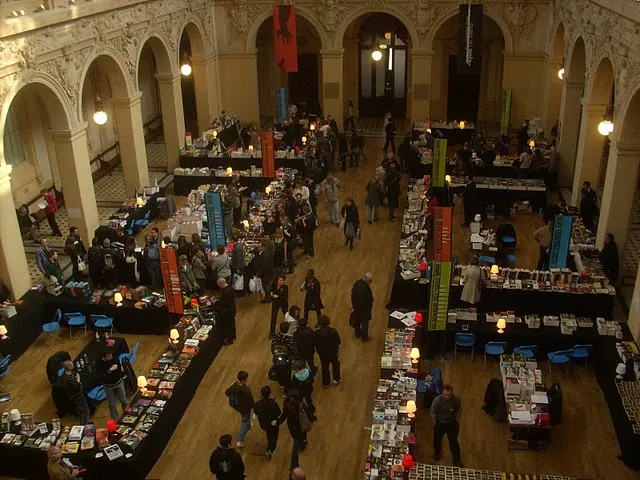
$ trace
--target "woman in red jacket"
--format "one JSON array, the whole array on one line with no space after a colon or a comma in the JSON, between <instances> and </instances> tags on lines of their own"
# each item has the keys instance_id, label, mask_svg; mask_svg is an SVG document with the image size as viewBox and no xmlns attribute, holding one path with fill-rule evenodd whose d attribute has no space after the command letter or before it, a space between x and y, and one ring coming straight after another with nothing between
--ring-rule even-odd
<instances>
[{"instance_id":1,"label":"woman in red jacket","mask_svg":"<svg viewBox=\"0 0 640 480\"><path fill-rule=\"evenodd\" d=\"M63 236L56 222L55 213L58 208L57 201L53 190L42 189L42 194L47 204L46 211L46 215L49 225L52 230L54 236Z\"/></svg>"}]
</instances>

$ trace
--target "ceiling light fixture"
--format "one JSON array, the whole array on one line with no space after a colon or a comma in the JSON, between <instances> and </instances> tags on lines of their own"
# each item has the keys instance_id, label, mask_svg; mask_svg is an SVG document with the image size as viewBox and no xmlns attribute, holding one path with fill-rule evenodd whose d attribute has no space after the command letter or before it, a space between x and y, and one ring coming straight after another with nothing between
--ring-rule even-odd
<instances>
[{"instance_id":1,"label":"ceiling light fixture","mask_svg":"<svg viewBox=\"0 0 640 480\"><path fill-rule=\"evenodd\" d=\"M378 50L374 50L371 55L373 60L377 62L381 60L382 58L382 53Z\"/></svg>"}]
</instances>

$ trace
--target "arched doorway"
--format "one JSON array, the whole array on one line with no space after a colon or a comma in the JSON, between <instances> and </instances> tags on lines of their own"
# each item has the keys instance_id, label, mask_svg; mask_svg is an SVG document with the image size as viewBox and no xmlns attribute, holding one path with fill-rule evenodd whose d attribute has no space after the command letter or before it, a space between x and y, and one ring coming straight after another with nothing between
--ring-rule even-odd
<instances>
[{"instance_id":1,"label":"arched doorway","mask_svg":"<svg viewBox=\"0 0 640 480\"><path fill-rule=\"evenodd\" d=\"M182 33L179 46L181 77L181 87L183 110L186 131L191 133L193 137L199 136L198 115L196 104L195 76L193 72L192 53L192 47L189 35L186 28Z\"/></svg>"},{"instance_id":2,"label":"arched doorway","mask_svg":"<svg viewBox=\"0 0 640 480\"><path fill-rule=\"evenodd\" d=\"M182 75L182 96L186 130L196 136L207 130L212 119L209 104L204 45L201 31L197 25L189 21L185 26L180 39L178 64Z\"/></svg>"},{"instance_id":3,"label":"arched doorway","mask_svg":"<svg viewBox=\"0 0 640 480\"><path fill-rule=\"evenodd\" d=\"M459 15L456 14L444 22L435 33L433 41L433 66L431 76L431 118L435 120L464 120L476 122L480 128L491 134L497 134L500 120L505 39L500 26L485 14L482 19L481 52L481 69L479 74L458 74L457 68L459 45Z\"/></svg>"},{"instance_id":4,"label":"arched doorway","mask_svg":"<svg viewBox=\"0 0 640 480\"><path fill-rule=\"evenodd\" d=\"M560 113L558 149L560 153L561 165L559 171L559 187L571 187L573 183L573 177L575 169L576 155L582 115L582 98L584 90L586 63L586 54L584 42L580 36L575 41L569 57L568 64L565 68L564 81ZM576 200L579 192L573 192L572 201Z\"/></svg>"},{"instance_id":5,"label":"arched doorway","mask_svg":"<svg viewBox=\"0 0 640 480\"><path fill-rule=\"evenodd\" d=\"M560 119L560 111L563 81L565 77L566 73L564 62L564 51L565 33L563 23L559 23L551 47L549 54L549 63L547 71L548 84L547 89L547 94L545 122L543 126L548 137L554 126L558 126Z\"/></svg>"},{"instance_id":6,"label":"arched doorway","mask_svg":"<svg viewBox=\"0 0 640 480\"><path fill-rule=\"evenodd\" d=\"M273 22L273 16L268 17L259 27L256 38L259 103L260 118L262 126L270 124L277 115L277 94L278 88L284 88L286 93L287 101L296 105L306 101L308 113L320 113L321 84L319 80L322 76L320 52L322 48L322 40L317 30L313 24L298 12L296 16L297 49L298 55L298 72L281 72L276 65L275 46Z\"/></svg>"}]
</instances>

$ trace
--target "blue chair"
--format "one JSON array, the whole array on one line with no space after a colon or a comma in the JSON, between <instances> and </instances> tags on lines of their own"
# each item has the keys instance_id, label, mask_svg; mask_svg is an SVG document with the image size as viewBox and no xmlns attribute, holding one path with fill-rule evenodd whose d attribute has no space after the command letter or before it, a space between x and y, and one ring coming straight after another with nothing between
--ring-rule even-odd
<instances>
[{"instance_id":1,"label":"blue chair","mask_svg":"<svg viewBox=\"0 0 640 480\"><path fill-rule=\"evenodd\" d=\"M484 362L486 368L486 363L487 355L494 356L498 357L505 354L507 346L507 342L486 342L484 350Z\"/></svg>"},{"instance_id":2,"label":"blue chair","mask_svg":"<svg viewBox=\"0 0 640 480\"><path fill-rule=\"evenodd\" d=\"M501 237L502 244L505 246L515 246L516 242L516 240L513 236L507 235Z\"/></svg>"},{"instance_id":3,"label":"blue chair","mask_svg":"<svg viewBox=\"0 0 640 480\"><path fill-rule=\"evenodd\" d=\"M96 411L100 413L101 416L105 417L105 415L96 407L107 398L104 386L100 385L101 386L94 387L87 395L90 402L93 406Z\"/></svg>"},{"instance_id":4,"label":"blue chair","mask_svg":"<svg viewBox=\"0 0 640 480\"><path fill-rule=\"evenodd\" d=\"M511 254L507 254L506 256L506 260L508 264L515 264L517 259L516 256L516 255Z\"/></svg>"},{"instance_id":5,"label":"blue chair","mask_svg":"<svg viewBox=\"0 0 640 480\"><path fill-rule=\"evenodd\" d=\"M549 369L551 375L551 364L561 365L565 365L565 373L568 373L568 367L570 367L570 362L572 350L563 350L559 351L553 352L548 353Z\"/></svg>"},{"instance_id":6,"label":"blue chair","mask_svg":"<svg viewBox=\"0 0 640 480\"><path fill-rule=\"evenodd\" d=\"M491 266L495 264L496 262L494 257L488 256L480 256L479 261L480 264L483 264Z\"/></svg>"},{"instance_id":7,"label":"blue chair","mask_svg":"<svg viewBox=\"0 0 640 480\"><path fill-rule=\"evenodd\" d=\"M513 353L522 355L527 359L533 359L535 358L538 347L537 345L528 345L526 346L522 346L514 348Z\"/></svg>"},{"instance_id":8,"label":"blue chair","mask_svg":"<svg viewBox=\"0 0 640 480\"><path fill-rule=\"evenodd\" d=\"M58 377L60 377L64 375L65 370L64 368L60 368L57 373Z\"/></svg>"},{"instance_id":9,"label":"blue chair","mask_svg":"<svg viewBox=\"0 0 640 480\"><path fill-rule=\"evenodd\" d=\"M580 345L575 345L571 348L571 352L570 357L573 359L584 360L586 369L588 367L587 363L591 353L593 349L593 345L589 344L578 344Z\"/></svg>"},{"instance_id":10,"label":"blue chair","mask_svg":"<svg viewBox=\"0 0 640 480\"><path fill-rule=\"evenodd\" d=\"M113 325L114 319L110 317L103 315L97 315L91 314L90 318L94 325L96 329L110 329L110 336L113 332Z\"/></svg>"},{"instance_id":11,"label":"blue chair","mask_svg":"<svg viewBox=\"0 0 640 480\"><path fill-rule=\"evenodd\" d=\"M132 366L135 362L137 357L137 352L139 347L140 341L138 340L134 346L133 350L131 352L127 353L120 354L119 358L119 362L122 363L123 359L127 358Z\"/></svg>"},{"instance_id":12,"label":"blue chair","mask_svg":"<svg viewBox=\"0 0 640 480\"><path fill-rule=\"evenodd\" d=\"M77 327L84 326L85 336L87 331L86 326L86 317L80 313L77 312L73 313L64 313L64 317L70 329L70 339L72 335L72 327Z\"/></svg>"},{"instance_id":13,"label":"blue chair","mask_svg":"<svg viewBox=\"0 0 640 480\"><path fill-rule=\"evenodd\" d=\"M15 382L15 378L10 372L10 363L11 355L7 355L1 362L0 360L0 379L4 378L6 375L10 376ZM0 387L2 387L1 383Z\"/></svg>"},{"instance_id":14,"label":"blue chair","mask_svg":"<svg viewBox=\"0 0 640 480\"><path fill-rule=\"evenodd\" d=\"M60 323L62 319L62 313L60 309L57 309L53 321L43 324L42 327L43 332L47 334L47 339L50 344L54 339L64 341L61 336L57 333L60 329Z\"/></svg>"},{"instance_id":15,"label":"blue chair","mask_svg":"<svg viewBox=\"0 0 640 480\"><path fill-rule=\"evenodd\" d=\"M471 348L471 361L473 361L474 346L476 339L476 335L472 333L456 333L455 338L454 357L457 361L457 350L460 346L460 348Z\"/></svg>"}]
</instances>

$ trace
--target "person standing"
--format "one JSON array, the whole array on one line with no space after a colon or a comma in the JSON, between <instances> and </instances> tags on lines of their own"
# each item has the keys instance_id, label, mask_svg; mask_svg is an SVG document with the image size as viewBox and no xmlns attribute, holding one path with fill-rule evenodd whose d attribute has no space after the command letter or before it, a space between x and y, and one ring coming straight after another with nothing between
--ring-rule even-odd
<instances>
[{"instance_id":1,"label":"person standing","mask_svg":"<svg viewBox=\"0 0 640 480\"><path fill-rule=\"evenodd\" d=\"M105 288L111 290L117 282L117 273L116 266L121 256L120 252L111 246L110 238L105 238L103 241L103 258L102 262L103 268L102 276Z\"/></svg>"},{"instance_id":2,"label":"person standing","mask_svg":"<svg viewBox=\"0 0 640 480\"><path fill-rule=\"evenodd\" d=\"M22 204L16 211L19 225L22 237L24 240L27 236L35 243L39 242L39 237L37 227L32 217L26 204Z\"/></svg>"},{"instance_id":3,"label":"person standing","mask_svg":"<svg viewBox=\"0 0 640 480\"><path fill-rule=\"evenodd\" d=\"M350 145L350 161L349 166L358 168L361 154L362 145L361 147L361 138L358 134L356 130L354 129L351 136L349 141Z\"/></svg>"},{"instance_id":4,"label":"person standing","mask_svg":"<svg viewBox=\"0 0 640 480\"><path fill-rule=\"evenodd\" d=\"M524 152L528 145L529 135L529 121L527 118L523 123L519 131L518 136L518 147L517 152L519 156Z\"/></svg>"},{"instance_id":5,"label":"person standing","mask_svg":"<svg viewBox=\"0 0 640 480\"><path fill-rule=\"evenodd\" d=\"M199 286L194 276L192 268L188 261L187 255L180 255L179 260L179 277L182 290L186 295L190 295L198 292Z\"/></svg>"},{"instance_id":6,"label":"person standing","mask_svg":"<svg viewBox=\"0 0 640 480\"><path fill-rule=\"evenodd\" d=\"M356 131L356 127L354 119L355 114L355 110L354 105L352 100L348 100L347 107L347 118L345 122L345 131L349 129L350 126L354 132Z\"/></svg>"},{"instance_id":7,"label":"person standing","mask_svg":"<svg viewBox=\"0 0 640 480\"><path fill-rule=\"evenodd\" d=\"M83 276L79 269L79 264L84 258L86 254L86 249L79 235L78 229L72 226L70 228L70 232L65 242L65 252L69 257L71 261L74 280L78 281Z\"/></svg>"},{"instance_id":8,"label":"person standing","mask_svg":"<svg viewBox=\"0 0 640 480\"><path fill-rule=\"evenodd\" d=\"M339 212L340 182L330 171L320 185L320 190L324 193L328 208L330 223L339 226L340 222Z\"/></svg>"},{"instance_id":9,"label":"person standing","mask_svg":"<svg viewBox=\"0 0 640 480\"><path fill-rule=\"evenodd\" d=\"M441 448L442 437L446 434L448 439L454 465L459 468L463 468L461 460L460 447L458 442L459 424L462 412L461 398L453 394L453 387L447 384L443 386L443 393L435 398L432 403L430 411L434 430L434 455L433 460L438 462L441 458Z\"/></svg>"},{"instance_id":10,"label":"person standing","mask_svg":"<svg viewBox=\"0 0 640 480\"><path fill-rule=\"evenodd\" d=\"M261 399L254 405L254 418L257 417L260 427L266 433L267 445L266 456L270 461L276 448L279 435L279 425L276 423L282 412L278 404L271 396L271 389L268 385L261 388Z\"/></svg>"},{"instance_id":11,"label":"person standing","mask_svg":"<svg viewBox=\"0 0 640 480\"><path fill-rule=\"evenodd\" d=\"M63 375L65 392L67 396L75 405L77 410L76 417L80 425L85 425L89 422L90 412L89 407L85 396L79 374L74 371L74 363L70 360L65 360L62 365L64 371Z\"/></svg>"},{"instance_id":12,"label":"person standing","mask_svg":"<svg viewBox=\"0 0 640 480\"><path fill-rule=\"evenodd\" d=\"M316 367L314 359L315 355L314 336L314 331L308 325L308 321L301 317L298 321L298 327L293 335L294 341L299 354L300 358L306 362L314 376L317 372L318 368ZM294 305L290 310L296 307L299 314L300 308Z\"/></svg>"},{"instance_id":13,"label":"person standing","mask_svg":"<svg viewBox=\"0 0 640 480\"><path fill-rule=\"evenodd\" d=\"M192 261L191 265L193 274L195 279L199 286L199 295L203 295L206 289L207 277L207 269L205 263L204 257L205 257L204 253L201 249L197 249L194 253L192 257Z\"/></svg>"},{"instance_id":14,"label":"person standing","mask_svg":"<svg viewBox=\"0 0 640 480\"><path fill-rule=\"evenodd\" d=\"M321 283L315 276L315 272L313 269L309 269L306 274L305 281L301 287L301 291L305 291L304 312L304 318L308 320L310 311L315 311L319 320L322 313L321 311L324 307L321 297Z\"/></svg>"},{"instance_id":15,"label":"person standing","mask_svg":"<svg viewBox=\"0 0 640 480\"><path fill-rule=\"evenodd\" d=\"M106 395L108 403L110 415L112 419L117 420L120 418L116 405L116 396L120 402L123 412L127 404L127 400L124 383L122 367L118 359L115 359L111 351L106 350L101 353L101 356L97 363L96 369L102 377L102 382Z\"/></svg>"},{"instance_id":16,"label":"person standing","mask_svg":"<svg viewBox=\"0 0 640 480\"><path fill-rule=\"evenodd\" d=\"M45 266L45 271L48 280L51 277L55 277L59 285L64 286L64 279L63 274L58 258L58 254L56 250L49 250L48 255L48 260Z\"/></svg>"},{"instance_id":17,"label":"person standing","mask_svg":"<svg viewBox=\"0 0 640 480\"><path fill-rule=\"evenodd\" d=\"M48 256L50 249L48 245L48 242L46 238L40 238L40 246L36 251L36 263L39 270L46 277L46 264L48 261Z\"/></svg>"},{"instance_id":18,"label":"person standing","mask_svg":"<svg viewBox=\"0 0 640 480\"><path fill-rule=\"evenodd\" d=\"M92 246L88 249L87 256L87 260L89 271L89 275L95 288L99 287L103 284L102 273L104 267L103 265L104 253L103 248L99 241L98 237L94 237L92 240Z\"/></svg>"},{"instance_id":19,"label":"person standing","mask_svg":"<svg viewBox=\"0 0 640 480\"><path fill-rule=\"evenodd\" d=\"M358 210L352 198L347 198L346 202L342 209L341 214L344 219L344 225L345 245L349 245L349 249L353 250L353 242L357 234L360 224Z\"/></svg>"},{"instance_id":20,"label":"person standing","mask_svg":"<svg viewBox=\"0 0 640 480\"><path fill-rule=\"evenodd\" d=\"M403 141L398 148L398 155L400 162L400 167L401 172L406 173L409 171L408 167L410 154L412 149L411 139L410 135L406 135Z\"/></svg>"},{"instance_id":21,"label":"person standing","mask_svg":"<svg viewBox=\"0 0 640 480\"><path fill-rule=\"evenodd\" d=\"M288 335L293 337L298 328L300 317L300 308L296 305L292 305L286 313L284 318L285 322L289 324L289 328Z\"/></svg>"},{"instance_id":22,"label":"person standing","mask_svg":"<svg viewBox=\"0 0 640 480\"><path fill-rule=\"evenodd\" d=\"M302 401L300 392L296 389L292 389L284 402L282 413L276 423L280 426L286 419L289 431L293 441L293 445L290 466L291 471L299 466L299 453L305 450L308 445L307 435L307 431L303 430L301 423L301 416L305 415L307 419L311 419L312 415L307 406Z\"/></svg>"},{"instance_id":23,"label":"person standing","mask_svg":"<svg viewBox=\"0 0 640 480\"><path fill-rule=\"evenodd\" d=\"M386 193L388 200L389 220L393 222L396 218L395 212L399 205L400 189L400 184L401 176L397 169L395 162L391 162L389 167L389 171L387 172L385 181L386 187Z\"/></svg>"},{"instance_id":24,"label":"person standing","mask_svg":"<svg viewBox=\"0 0 640 480\"><path fill-rule=\"evenodd\" d=\"M460 300L474 305L480 301L481 297L481 290L480 286L481 276L481 272L479 266L479 261L477 257L473 256L470 261L470 265L467 266L464 272L463 281L464 285Z\"/></svg>"},{"instance_id":25,"label":"person standing","mask_svg":"<svg viewBox=\"0 0 640 480\"><path fill-rule=\"evenodd\" d=\"M257 261L257 273L260 279L261 279L264 296L260 303L268 303L272 301L270 294L274 280L277 274L274 258L275 253L273 248L269 248L269 240L263 240L258 243L257 250L258 254Z\"/></svg>"},{"instance_id":26,"label":"person standing","mask_svg":"<svg viewBox=\"0 0 640 480\"><path fill-rule=\"evenodd\" d=\"M368 333L368 326L372 316L373 296L370 285L372 281L372 273L366 273L363 277L355 282L351 294L352 310L355 338L361 338L363 343L372 340Z\"/></svg>"},{"instance_id":27,"label":"person standing","mask_svg":"<svg viewBox=\"0 0 640 480\"><path fill-rule=\"evenodd\" d=\"M382 185L376 175L372 180L368 182L366 189L367 191L367 195L364 203L367 205L368 215L368 223L370 224L374 221L379 221L379 208L382 203L383 192L382 189Z\"/></svg>"},{"instance_id":28,"label":"person standing","mask_svg":"<svg viewBox=\"0 0 640 480\"><path fill-rule=\"evenodd\" d=\"M609 280L611 284L615 284L617 282L619 274L619 254L617 245L615 241L615 236L611 233L606 233L603 248L600 254L600 258L603 270L606 276Z\"/></svg>"},{"instance_id":29,"label":"person standing","mask_svg":"<svg viewBox=\"0 0 640 480\"><path fill-rule=\"evenodd\" d=\"M338 331L334 328L330 326L330 319L326 315L322 315L319 320L320 328L313 333L314 337L314 345L320 359L322 375L322 382L324 387L328 389L331 378L329 372L329 365L331 365L334 382L337 386L341 381L339 351L341 340Z\"/></svg>"},{"instance_id":30,"label":"person standing","mask_svg":"<svg viewBox=\"0 0 640 480\"><path fill-rule=\"evenodd\" d=\"M302 214L296 221L298 230L301 236L303 244L303 254L306 253L308 259L315 257L314 238L314 233L317 225L317 221L315 216L308 205L305 205L302 210ZM339 223L335 225L339 226Z\"/></svg>"},{"instance_id":31,"label":"person standing","mask_svg":"<svg viewBox=\"0 0 640 480\"><path fill-rule=\"evenodd\" d=\"M314 414L316 409L312 399L314 375L306 366L306 362L302 360L295 360L292 365L292 369L294 374L291 383L291 388L296 389L300 392L301 398L305 401L310 413L314 416L310 419L315 422L317 419Z\"/></svg>"},{"instance_id":32,"label":"person standing","mask_svg":"<svg viewBox=\"0 0 640 480\"><path fill-rule=\"evenodd\" d=\"M47 204L46 211L45 209L47 220L52 231L54 236L62 237L63 235L56 222L55 213L58 209L56 197L52 189L43 189L41 192Z\"/></svg>"},{"instance_id":33,"label":"person standing","mask_svg":"<svg viewBox=\"0 0 640 480\"><path fill-rule=\"evenodd\" d=\"M229 398L229 405L240 414L241 418L240 430L238 436L238 440L235 447L244 448L244 441L247 434L251 428L250 415L255 403L250 387L247 384L248 372L242 370L237 373L237 380L225 391L225 395Z\"/></svg>"},{"instance_id":34,"label":"person standing","mask_svg":"<svg viewBox=\"0 0 640 480\"><path fill-rule=\"evenodd\" d=\"M464 217L464 222L463 227L469 227L471 222L473 221L478 207L477 202L478 202L476 186L476 182L474 181L473 177L469 177L469 181L466 185L462 194L463 199Z\"/></svg>"},{"instance_id":35,"label":"person standing","mask_svg":"<svg viewBox=\"0 0 640 480\"><path fill-rule=\"evenodd\" d=\"M156 288L162 285L163 282L161 270L159 248L156 240L150 235L145 235L145 246L143 252L143 254L146 260L146 266L150 276L152 287Z\"/></svg>"},{"instance_id":36,"label":"person standing","mask_svg":"<svg viewBox=\"0 0 640 480\"><path fill-rule=\"evenodd\" d=\"M552 242L553 217L548 217L545 222L545 225L533 232L533 238L539 245L540 252L537 270L545 270L549 268L550 252L551 240Z\"/></svg>"},{"instance_id":37,"label":"person standing","mask_svg":"<svg viewBox=\"0 0 640 480\"><path fill-rule=\"evenodd\" d=\"M391 149L394 154L396 153L395 140L395 136L397 130L392 118L390 117L385 127L385 143L383 149L385 153L388 151L388 147L391 146Z\"/></svg>"},{"instance_id":38,"label":"person standing","mask_svg":"<svg viewBox=\"0 0 640 480\"><path fill-rule=\"evenodd\" d=\"M285 398L290 388L291 376L291 367L293 362L299 358L299 355L292 336L288 334L290 326L288 322L282 322L279 327L279 332L274 335L271 341L271 350L273 357L273 364L275 367L277 380L283 391L283 395Z\"/></svg>"},{"instance_id":39,"label":"person standing","mask_svg":"<svg viewBox=\"0 0 640 480\"><path fill-rule=\"evenodd\" d=\"M235 293L231 285L228 284L224 278L217 279L217 286L222 292L221 296L217 299L214 306L218 316L218 322L220 338L224 345L232 345L236 338L236 325L235 318L236 314L235 297Z\"/></svg>"},{"instance_id":40,"label":"person standing","mask_svg":"<svg viewBox=\"0 0 640 480\"><path fill-rule=\"evenodd\" d=\"M212 273L212 279L215 283L220 278L224 278L229 284L231 276L231 265L232 261L226 250L226 247L223 245L219 245L216 249L217 255L212 259L210 268Z\"/></svg>"},{"instance_id":41,"label":"person standing","mask_svg":"<svg viewBox=\"0 0 640 480\"><path fill-rule=\"evenodd\" d=\"M288 300L288 287L285 282L286 278L284 275L279 275L275 287L269 294L272 301L269 339L271 339L275 333L276 322L279 310L286 315L289 307Z\"/></svg>"},{"instance_id":42,"label":"person standing","mask_svg":"<svg viewBox=\"0 0 640 480\"><path fill-rule=\"evenodd\" d=\"M229 433L220 437L219 441L220 445L210 456L209 465L211 473L216 475L217 480L243 480L245 477L245 467L241 455L231 447L232 437Z\"/></svg>"},{"instance_id":43,"label":"person standing","mask_svg":"<svg viewBox=\"0 0 640 480\"><path fill-rule=\"evenodd\" d=\"M586 228L593 232L595 231L595 219L599 213L597 203L597 196L594 190L591 189L591 183L588 181L584 181L581 192L580 215Z\"/></svg>"},{"instance_id":44,"label":"person standing","mask_svg":"<svg viewBox=\"0 0 640 480\"><path fill-rule=\"evenodd\" d=\"M234 201L227 188L223 187L221 191L222 209L223 219L225 238L230 239L233 234L232 228L233 224Z\"/></svg>"},{"instance_id":45,"label":"person standing","mask_svg":"<svg viewBox=\"0 0 640 480\"><path fill-rule=\"evenodd\" d=\"M341 171L346 172L347 166L347 156L349 156L349 144L346 130L338 135L338 142L339 162Z\"/></svg>"},{"instance_id":46,"label":"person standing","mask_svg":"<svg viewBox=\"0 0 640 480\"><path fill-rule=\"evenodd\" d=\"M228 188L229 194L232 200L233 208L233 222L236 227L239 228L242 215L242 188L240 185L240 178L238 174L233 174L232 181Z\"/></svg>"}]
</instances>

